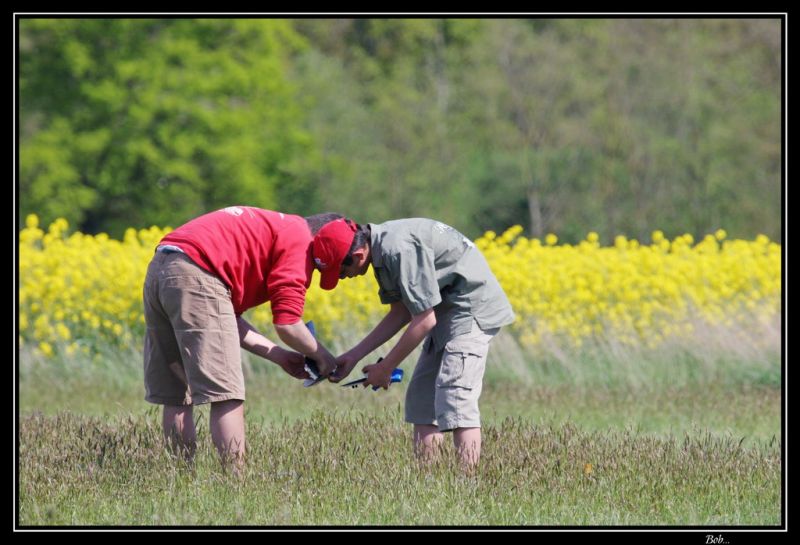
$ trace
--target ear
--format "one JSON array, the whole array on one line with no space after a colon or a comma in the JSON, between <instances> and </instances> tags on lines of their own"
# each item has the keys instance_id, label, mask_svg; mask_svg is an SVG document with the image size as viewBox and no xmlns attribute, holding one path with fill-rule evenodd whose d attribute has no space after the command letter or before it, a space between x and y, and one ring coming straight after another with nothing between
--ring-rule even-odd
<instances>
[{"instance_id":1,"label":"ear","mask_svg":"<svg viewBox=\"0 0 800 545\"><path fill-rule=\"evenodd\" d=\"M363 265L368 257L368 249L367 244L357 249L352 252L352 255L356 263L359 267Z\"/></svg>"}]
</instances>

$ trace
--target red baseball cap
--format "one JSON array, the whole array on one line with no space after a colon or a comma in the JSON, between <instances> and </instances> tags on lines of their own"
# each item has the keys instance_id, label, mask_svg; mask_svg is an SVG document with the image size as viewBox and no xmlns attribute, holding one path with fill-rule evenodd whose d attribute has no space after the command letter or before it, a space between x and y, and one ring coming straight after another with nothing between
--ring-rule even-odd
<instances>
[{"instance_id":1,"label":"red baseball cap","mask_svg":"<svg viewBox=\"0 0 800 545\"><path fill-rule=\"evenodd\" d=\"M328 223L321 228L314 238L313 243L313 255L315 266L321 273L320 287L325 290L332 290L338 284L342 262L347 255L352 245L356 231L356 225L350 220L342 218Z\"/></svg>"}]
</instances>

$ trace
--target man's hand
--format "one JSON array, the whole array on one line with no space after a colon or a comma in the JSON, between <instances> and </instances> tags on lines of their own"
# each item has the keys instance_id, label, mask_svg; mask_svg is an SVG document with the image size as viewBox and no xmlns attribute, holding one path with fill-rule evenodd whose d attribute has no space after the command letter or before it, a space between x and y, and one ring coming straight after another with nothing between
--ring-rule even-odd
<instances>
[{"instance_id":1,"label":"man's hand","mask_svg":"<svg viewBox=\"0 0 800 545\"><path fill-rule=\"evenodd\" d=\"M305 358L302 354L295 352L286 350L280 347L276 346L271 351L272 361L279 365L286 373L297 379L305 379L310 378L309 374L304 370ZM273 356L272 351L276 351Z\"/></svg>"},{"instance_id":2,"label":"man's hand","mask_svg":"<svg viewBox=\"0 0 800 545\"><path fill-rule=\"evenodd\" d=\"M367 376L364 386L376 386L387 390L390 384L392 372L394 368L387 365L383 361L381 362L364 366L362 370Z\"/></svg>"},{"instance_id":3,"label":"man's hand","mask_svg":"<svg viewBox=\"0 0 800 545\"><path fill-rule=\"evenodd\" d=\"M291 348L307 356L315 361L321 375L326 376L333 372L336 366L335 360L333 356L310 332L302 320L298 320L295 324L275 324L274 327L280 338Z\"/></svg>"},{"instance_id":4,"label":"man's hand","mask_svg":"<svg viewBox=\"0 0 800 545\"><path fill-rule=\"evenodd\" d=\"M336 369L334 373L328 377L331 382L339 382L349 375L360 360L348 353L346 353L336 358Z\"/></svg>"},{"instance_id":5,"label":"man's hand","mask_svg":"<svg viewBox=\"0 0 800 545\"><path fill-rule=\"evenodd\" d=\"M322 355L322 357L315 357L314 359L317 364L317 368L322 376L328 376L336 370L336 360L326 351Z\"/></svg>"}]
</instances>

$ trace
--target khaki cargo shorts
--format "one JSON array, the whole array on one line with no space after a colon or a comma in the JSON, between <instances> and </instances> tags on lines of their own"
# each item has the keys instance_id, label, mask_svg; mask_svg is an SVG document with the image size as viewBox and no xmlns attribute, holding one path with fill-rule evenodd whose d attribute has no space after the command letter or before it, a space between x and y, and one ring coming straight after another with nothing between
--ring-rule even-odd
<instances>
[{"instance_id":1,"label":"khaki cargo shorts","mask_svg":"<svg viewBox=\"0 0 800 545\"><path fill-rule=\"evenodd\" d=\"M146 327L144 346L144 368L145 400L152 403L170 405L200 404L234 399L245 400L245 392L238 330L229 288L218 278L198 266L181 252L156 252L148 268L143 291L144 312Z\"/></svg>"},{"instance_id":2,"label":"khaki cargo shorts","mask_svg":"<svg viewBox=\"0 0 800 545\"><path fill-rule=\"evenodd\" d=\"M500 328L483 331L474 320L471 333L454 337L440 349L435 350L430 335L424 341L421 354L406 391L405 422L421 425L436 425L440 431L449 431L454 429L480 427L480 413L478 405L490 342Z\"/></svg>"}]
</instances>

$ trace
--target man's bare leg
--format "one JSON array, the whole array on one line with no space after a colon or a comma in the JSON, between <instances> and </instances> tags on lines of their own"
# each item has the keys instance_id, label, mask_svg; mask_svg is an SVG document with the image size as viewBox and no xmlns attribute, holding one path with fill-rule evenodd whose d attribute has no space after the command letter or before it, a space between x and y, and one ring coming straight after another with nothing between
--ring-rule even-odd
<instances>
[{"instance_id":1,"label":"man's bare leg","mask_svg":"<svg viewBox=\"0 0 800 545\"><path fill-rule=\"evenodd\" d=\"M425 465L429 465L437 460L443 443L443 435L435 425L419 425L415 424L413 433L414 449L418 461Z\"/></svg>"},{"instance_id":2,"label":"man's bare leg","mask_svg":"<svg viewBox=\"0 0 800 545\"><path fill-rule=\"evenodd\" d=\"M177 455L182 455L189 461L193 460L196 450L196 435L195 424L193 418L193 407L190 405L181 406L169 405L164 405L162 423L164 437L171 451Z\"/></svg>"},{"instance_id":3,"label":"man's bare leg","mask_svg":"<svg viewBox=\"0 0 800 545\"><path fill-rule=\"evenodd\" d=\"M476 469L480 459L481 449L481 429L477 427L472 428L456 428L453 433L454 444L459 456L462 469L466 472L471 473Z\"/></svg>"},{"instance_id":4,"label":"man's bare leg","mask_svg":"<svg viewBox=\"0 0 800 545\"><path fill-rule=\"evenodd\" d=\"M213 442L224 464L233 463L234 469L241 469L243 465L245 452L244 401L240 400L227 400L219 402L212 402L210 412L210 429Z\"/></svg>"}]
</instances>

